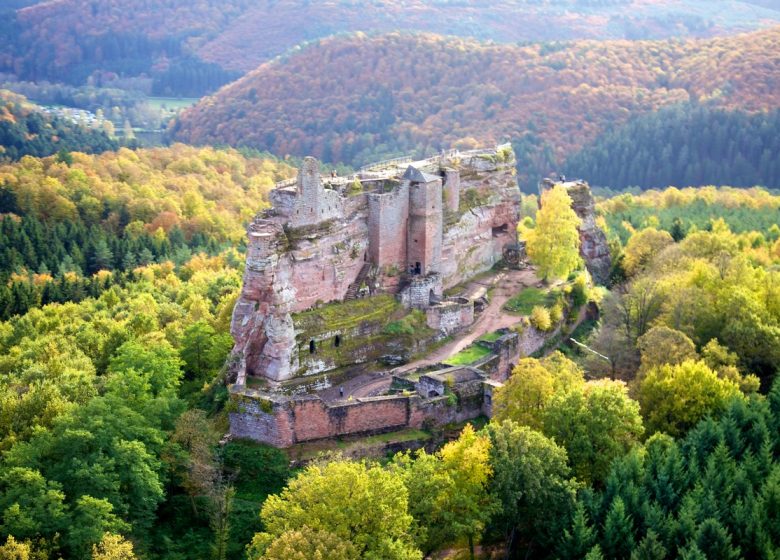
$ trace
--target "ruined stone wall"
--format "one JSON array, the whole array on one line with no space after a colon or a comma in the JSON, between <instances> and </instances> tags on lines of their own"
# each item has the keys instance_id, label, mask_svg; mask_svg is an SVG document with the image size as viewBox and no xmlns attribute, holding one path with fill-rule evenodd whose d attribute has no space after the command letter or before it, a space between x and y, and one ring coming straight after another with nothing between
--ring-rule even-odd
<instances>
[{"instance_id":1,"label":"ruined stone wall","mask_svg":"<svg viewBox=\"0 0 780 560\"><path fill-rule=\"evenodd\" d=\"M451 301L447 301L439 305L426 309L426 320L428 327L442 332L448 335L466 327L471 325L474 321L474 306L473 302L465 302L461 303Z\"/></svg>"},{"instance_id":2,"label":"ruined stone wall","mask_svg":"<svg viewBox=\"0 0 780 560\"><path fill-rule=\"evenodd\" d=\"M325 221L335 219L341 216L341 201L338 193L329 189L324 189L322 185L319 162L314 158L306 156L297 177L296 194L293 208L289 216L291 227L299 227L316 224Z\"/></svg>"},{"instance_id":3,"label":"ruined stone wall","mask_svg":"<svg viewBox=\"0 0 780 560\"><path fill-rule=\"evenodd\" d=\"M409 210L409 188L408 184L401 184L393 191L386 193L372 193L368 195L368 225L369 261L381 268L394 267L400 272L404 272L406 268L406 256Z\"/></svg>"},{"instance_id":4,"label":"ruined stone wall","mask_svg":"<svg viewBox=\"0 0 780 560\"><path fill-rule=\"evenodd\" d=\"M239 395L234 397L236 403L236 410L229 413L230 433L232 437L252 440L281 448L289 447L295 443L294 427L294 420L287 412L284 405L245 396Z\"/></svg>"},{"instance_id":5,"label":"ruined stone wall","mask_svg":"<svg viewBox=\"0 0 780 560\"><path fill-rule=\"evenodd\" d=\"M367 435L411 427L416 428L466 421L482 414L482 381L464 385L464 394L457 397L455 404L447 396L424 398L417 395L403 395L361 398L329 404L315 396L269 401L246 394L241 390L234 390L233 396L236 410L229 412L230 432L233 437L250 439L282 448L298 443L348 435Z\"/></svg>"},{"instance_id":6,"label":"ruined stone wall","mask_svg":"<svg viewBox=\"0 0 780 560\"><path fill-rule=\"evenodd\" d=\"M459 207L460 195L460 174L458 170L449 168L445 170L444 190L446 204L445 209L451 212L457 212Z\"/></svg>"},{"instance_id":7,"label":"ruined stone wall","mask_svg":"<svg viewBox=\"0 0 780 560\"><path fill-rule=\"evenodd\" d=\"M431 296L441 298L443 292L441 275L437 274L430 274L426 276L414 276L410 278L409 282L402 290L399 294L399 298L404 306L419 309L427 309L431 302Z\"/></svg>"},{"instance_id":8,"label":"ruined stone wall","mask_svg":"<svg viewBox=\"0 0 780 560\"><path fill-rule=\"evenodd\" d=\"M519 218L520 193L516 180L513 157L502 162L480 157L472 157L459 162L459 209L453 219L450 215L443 231L442 256L440 268L445 289L456 285L479 273L489 269L502 258L505 245L516 243L516 228ZM493 231L506 225L502 234Z\"/></svg>"}]
</instances>

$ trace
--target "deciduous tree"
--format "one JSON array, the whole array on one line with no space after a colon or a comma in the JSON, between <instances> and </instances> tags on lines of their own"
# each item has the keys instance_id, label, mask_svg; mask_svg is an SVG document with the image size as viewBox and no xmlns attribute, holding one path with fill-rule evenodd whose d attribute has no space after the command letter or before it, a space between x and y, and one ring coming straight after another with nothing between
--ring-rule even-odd
<instances>
[{"instance_id":1,"label":"deciduous tree","mask_svg":"<svg viewBox=\"0 0 780 560\"><path fill-rule=\"evenodd\" d=\"M577 228L580 221L571 207L572 201L564 186L559 184L544 192L541 197L541 207L536 216L535 228L526 230L525 238L528 255L531 260L538 268L539 275L544 279L553 279L564 278L580 264L579 249L580 240Z\"/></svg>"}]
</instances>

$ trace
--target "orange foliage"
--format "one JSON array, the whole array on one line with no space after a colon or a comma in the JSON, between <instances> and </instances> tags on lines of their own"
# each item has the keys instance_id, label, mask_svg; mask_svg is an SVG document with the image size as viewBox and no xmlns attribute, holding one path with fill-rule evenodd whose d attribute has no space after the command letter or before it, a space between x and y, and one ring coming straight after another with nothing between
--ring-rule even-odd
<instances>
[{"instance_id":1,"label":"orange foliage","mask_svg":"<svg viewBox=\"0 0 780 560\"><path fill-rule=\"evenodd\" d=\"M780 71L780 27L771 30L709 40L578 42L565 45L497 45L431 35L388 34L369 38L363 35L327 40L272 63L267 63L185 112L173 129L178 138L193 143L221 143L256 146L280 154L311 154L330 161L343 160L359 163L385 152L436 151L474 138L482 144L520 138L530 132L551 144L557 161L595 137L608 125L620 124L634 114L693 99L709 100L713 105L758 110L780 107L780 90L772 84Z\"/></svg>"}]
</instances>

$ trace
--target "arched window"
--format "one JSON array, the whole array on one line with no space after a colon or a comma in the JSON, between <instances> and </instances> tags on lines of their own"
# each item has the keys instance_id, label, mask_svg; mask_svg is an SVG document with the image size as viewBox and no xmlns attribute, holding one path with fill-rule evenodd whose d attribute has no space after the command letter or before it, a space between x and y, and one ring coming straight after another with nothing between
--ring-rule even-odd
<instances>
[{"instance_id":1,"label":"arched window","mask_svg":"<svg viewBox=\"0 0 780 560\"><path fill-rule=\"evenodd\" d=\"M309 350L310 354L314 354L316 350L316 344L314 340L312 338L309 343Z\"/></svg>"},{"instance_id":2,"label":"arched window","mask_svg":"<svg viewBox=\"0 0 780 560\"><path fill-rule=\"evenodd\" d=\"M335 337L334 342L334 347L338 348L340 346L341 340L340 335L337 334Z\"/></svg>"}]
</instances>

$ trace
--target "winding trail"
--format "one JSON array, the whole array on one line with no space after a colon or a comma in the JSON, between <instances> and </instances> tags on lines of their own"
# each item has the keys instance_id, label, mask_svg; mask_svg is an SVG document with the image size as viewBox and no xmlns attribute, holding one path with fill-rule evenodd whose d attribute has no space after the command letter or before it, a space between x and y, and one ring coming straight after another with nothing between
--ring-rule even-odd
<instances>
[{"instance_id":1,"label":"winding trail","mask_svg":"<svg viewBox=\"0 0 780 560\"><path fill-rule=\"evenodd\" d=\"M422 358L383 373L369 373L357 376L336 387L332 387L319 393L322 398L329 401L343 400L350 396L354 398L374 396L386 393L392 382L392 376L410 372L418 368L439 363L467 347L480 337L501 328L511 327L519 321L519 316L502 310L504 304L522 289L539 284L535 271L530 269L502 271L494 275L469 282L460 296L468 298L493 288L489 303L470 328L457 334L454 339ZM339 388L344 388L344 398L340 396Z\"/></svg>"}]
</instances>

